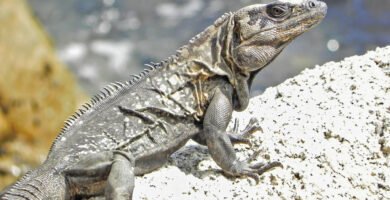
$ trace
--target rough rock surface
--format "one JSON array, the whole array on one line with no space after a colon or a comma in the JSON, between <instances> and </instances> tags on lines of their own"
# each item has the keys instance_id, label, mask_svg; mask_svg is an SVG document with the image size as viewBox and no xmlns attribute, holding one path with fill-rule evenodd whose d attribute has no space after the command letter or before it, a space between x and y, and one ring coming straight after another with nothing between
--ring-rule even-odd
<instances>
[{"instance_id":1,"label":"rough rock surface","mask_svg":"<svg viewBox=\"0 0 390 200\"><path fill-rule=\"evenodd\" d=\"M0 5L0 128L0 189L14 180L28 169L39 164L43 161L54 138L58 133L64 122L75 110L83 96L70 72L58 60L50 41L40 25L34 19L24 0L1 0Z\"/></svg>"},{"instance_id":2,"label":"rough rock surface","mask_svg":"<svg viewBox=\"0 0 390 200\"><path fill-rule=\"evenodd\" d=\"M244 128L250 117L259 118L263 131L255 133L251 139L253 143L252 147L241 145L236 148L240 158L247 159L256 151L261 150L257 160L262 161L281 161L285 168L277 168L262 175L260 183L256 185L252 179L244 178L230 178L223 175L207 153L207 148L190 143L173 155L170 164L152 173L136 178L136 185L133 199L329 199L390 199L390 127L390 46L369 52L363 56L354 56L339 62L332 62L303 71L300 75L287 80L279 86L267 89L262 95L252 99L249 108L244 112L234 114L240 120L240 128Z\"/></svg>"}]
</instances>

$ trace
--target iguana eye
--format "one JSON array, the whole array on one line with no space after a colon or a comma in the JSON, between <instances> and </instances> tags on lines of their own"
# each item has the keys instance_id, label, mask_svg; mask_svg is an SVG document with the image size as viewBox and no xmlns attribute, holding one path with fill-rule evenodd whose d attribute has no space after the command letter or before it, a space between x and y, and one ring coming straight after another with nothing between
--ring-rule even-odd
<instances>
[{"instance_id":1,"label":"iguana eye","mask_svg":"<svg viewBox=\"0 0 390 200\"><path fill-rule=\"evenodd\" d=\"M287 14L288 16L289 11L289 7L287 5L283 5L280 4L276 5L272 5L267 8L267 11L268 15L274 18L281 18L286 16Z\"/></svg>"}]
</instances>

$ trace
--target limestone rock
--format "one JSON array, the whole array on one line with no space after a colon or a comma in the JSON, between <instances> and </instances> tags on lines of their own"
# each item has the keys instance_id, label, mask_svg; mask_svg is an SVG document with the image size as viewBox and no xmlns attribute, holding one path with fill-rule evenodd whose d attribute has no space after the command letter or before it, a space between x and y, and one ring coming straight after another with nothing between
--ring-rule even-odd
<instances>
[{"instance_id":1,"label":"limestone rock","mask_svg":"<svg viewBox=\"0 0 390 200\"><path fill-rule=\"evenodd\" d=\"M0 107L0 145L0 163L0 189L4 184L2 174L9 175L9 171L14 171L13 175L16 176L24 172L22 168L29 168L42 162L46 155L53 140L63 125L64 120L72 114L83 98L83 94L78 87L73 76L68 71L59 61L55 54L51 42L39 23L34 18L24 0L1 0L0 5ZM7 133L7 141L3 136ZM11 129L13 134L8 134Z\"/></svg>"}]
</instances>

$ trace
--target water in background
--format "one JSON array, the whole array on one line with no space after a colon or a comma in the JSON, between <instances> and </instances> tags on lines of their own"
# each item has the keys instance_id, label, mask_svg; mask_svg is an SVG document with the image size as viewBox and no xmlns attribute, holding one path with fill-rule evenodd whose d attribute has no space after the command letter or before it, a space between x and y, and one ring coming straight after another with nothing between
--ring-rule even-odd
<instances>
[{"instance_id":1,"label":"water in background","mask_svg":"<svg viewBox=\"0 0 390 200\"><path fill-rule=\"evenodd\" d=\"M81 85L92 95L109 82L129 79L129 75L138 73L144 68L143 64L151 62L157 62L175 53L177 48L187 43L188 40L208 26L224 12L233 11L250 4L271 1L234 0L91 0L29 0L32 8L39 19L52 37L61 58L77 76ZM333 60L337 61L345 57L363 53L378 46L384 46L390 44L390 0L325 0L329 7L327 17L319 26L297 39L269 66L258 75L253 89L255 94L261 93L266 87L275 85L299 73L302 69Z\"/></svg>"}]
</instances>

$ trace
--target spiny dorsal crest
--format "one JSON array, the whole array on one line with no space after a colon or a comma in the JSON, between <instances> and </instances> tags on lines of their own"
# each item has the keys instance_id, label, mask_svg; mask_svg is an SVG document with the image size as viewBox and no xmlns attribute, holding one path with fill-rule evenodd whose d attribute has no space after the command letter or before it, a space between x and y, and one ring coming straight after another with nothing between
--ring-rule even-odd
<instances>
[{"instance_id":1,"label":"spiny dorsal crest","mask_svg":"<svg viewBox=\"0 0 390 200\"><path fill-rule=\"evenodd\" d=\"M214 30L223 24L232 14L231 12L224 14L215 21L214 24L208 27L203 31L191 39L190 39L189 43L192 45L200 44L202 43L210 37L210 34L212 34Z\"/></svg>"}]
</instances>

